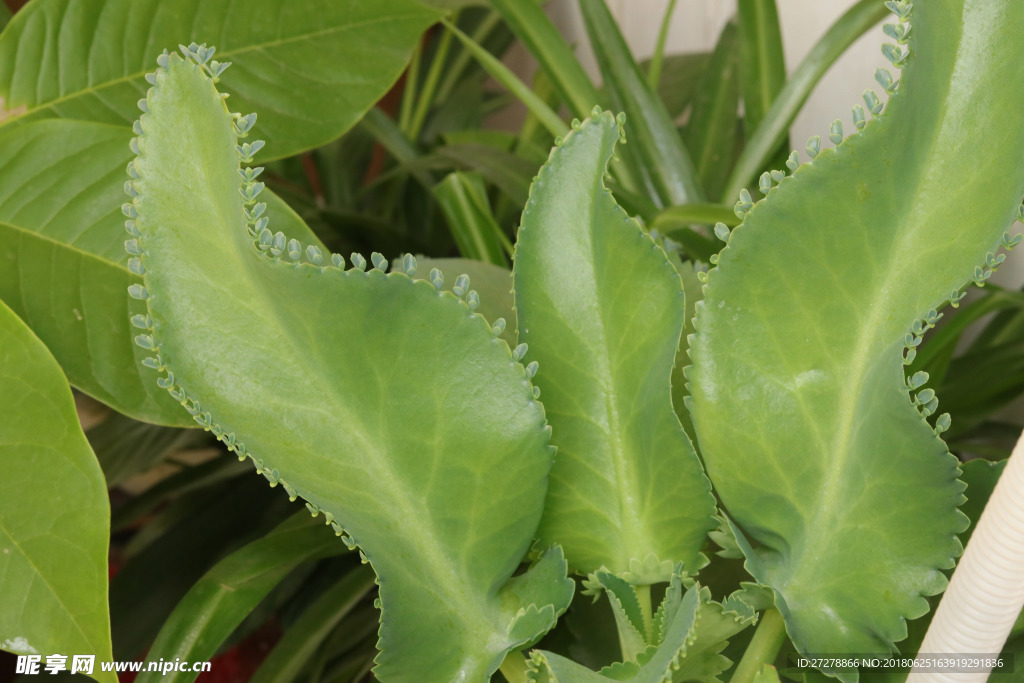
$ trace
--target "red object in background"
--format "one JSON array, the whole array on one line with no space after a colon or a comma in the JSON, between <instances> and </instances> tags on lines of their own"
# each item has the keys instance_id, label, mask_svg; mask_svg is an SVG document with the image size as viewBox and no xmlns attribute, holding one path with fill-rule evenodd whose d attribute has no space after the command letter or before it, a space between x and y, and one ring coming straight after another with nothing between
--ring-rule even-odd
<instances>
[{"instance_id":1,"label":"red object in background","mask_svg":"<svg viewBox=\"0 0 1024 683\"><path fill-rule=\"evenodd\" d=\"M27 4L28 0L5 0L5 3L12 12L15 12L23 6Z\"/></svg>"}]
</instances>

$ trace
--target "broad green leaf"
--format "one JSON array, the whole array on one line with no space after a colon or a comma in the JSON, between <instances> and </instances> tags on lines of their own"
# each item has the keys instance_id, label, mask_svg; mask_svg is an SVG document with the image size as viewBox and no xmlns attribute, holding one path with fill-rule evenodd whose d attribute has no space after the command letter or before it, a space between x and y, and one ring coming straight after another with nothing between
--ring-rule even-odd
<instances>
[{"instance_id":1,"label":"broad green leaf","mask_svg":"<svg viewBox=\"0 0 1024 683\"><path fill-rule=\"evenodd\" d=\"M692 412L705 464L727 513L757 549L746 544L747 567L758 581L773 587L790 636L800 652L886 652L906 635L906 621L928 611L926 598L945 589L945 570L962 549L956 537L967 521L955 508L963 499L957 464L925 417L936 409L929 389L910 394L903 369L940 308L974 277L980 281L1024 195L1024 132L1011 124L1024 104L1024 80L1007 49L1016 28L1024 24L1024 6L1007 1L945 0L914 5L907 66L886 110L857 134L798 169L747 212L709 275L691 346ZM962 117L982 114L990 126L962 128ZM966 154L985 163L965 167Z\"/></svg>"},{"instance_id":2,"label":"broad green leaf","mask_svg":"<svg viewBox=\"0 0 1024 683\"><path fill-rule=\"evenodd\" d=\"M124 168L132 156L125 141L129 135L128 128L87 122L48 120L0 130L0 263L0 299L7 303L48 346L73 385L132 418L165 425L194 426L193 422L147 377L138 362L146 355L131 344L131 329L127 317L130 300L125 291L133 279L126 266L124 218L116 208L124 199ZM267 194L268 212L277 224L302 225L301 221L281 200Z\"/></svg>"},{"instance_id":3,"label":"broad green leaf","mask_svg":"<svg viewBox=\"0 0 1024 683\"><path fill-rule=\"evenodd\" d=\"M373 588L374 574L367 568L358 568L343 577L315 600L290 626L252 678L253 683L287 683L294 680L311 657L342 619L349 615L358 602Z\"/></svg>"},{"instance_id":4,"label":"broad green leaf","mask_svg":"<svg viewBox=\"0 0 1024 683\"><path fill-rule=\"evenodd\" d=\"M820 79L834 62L858 38L885 17L887 11L884 5L876 0L860 0L833 25L811 49L778 94L758 127L749 137L741 155L734 166L728 182L720 197L722 201L733 201L742 189L754 182L757 176L768 163L787 135L789 128Z\"/></svg>"},{"instance_id":5,"label":"broad green leaf","mask_svg":"<svg viewBox=\"0 0 1024 683\"><path fill-rule=\"evenodd\" d=\"M552 469L545 513L538 533L543 542L561 544L571 567L586 574L603 568L638 585L669 580L674 565L681 561L692 574L702 565L699 550L713 522L715 507L706 477L672 407L669 380L684 321L682 281L661 248L618 207L604 184L604 174L621 130L610 112L586 122L555 149L536 179L520 226L513 273L518 336L540 367L536 382L541 389L558 456Z\"/></svg>"},{"instance_id":6,"label":"broad green leaf","mask_svg":"<svg viewBox=\"0 0 1024 683\"><path fill-rule=\"evenodd\" d=\"M260 111L260 128L278 158L329 142L351 127L396 81L424 30L438 19L439 13L412 0L382 0L375 2L317 0L299 5L285 0L253 0L242 5L226 0L210 0L167 3L161 0L35 0L19 11L0 37L0 95L8 109L24 108L19 116L6 120L7 124L57 117L127 125L139 115L135 104L150 87L142 76L153 67L153 57L163 49L176 50L179 44L216 42L216 60L240 63L223 77L223 88L230 94L233 111Z\"/></svg>"},{"instance_id":7,"label":"broad green leaf","mask_svg":"<svg viewBox=\"0 0 1024 683\"><path fill-rule=\"evenodd\" d=\"M736 45L737 39L736 22L728 22L723 29L713 52L700 80L683 138L687 148L692 155L697 175L708 196L717 197L724 187L732 164L738 135L739 83L739 69Z\"/></svg>"},{"instance_id":8,"label":"broad green leaf","mask_svg":"<svg viewBox=\"0 0 1024 683\"><path fill-rule=\"evenodd\" d=\"M227 556L196 582L167 619L146 656L147 661L165 660L204 661L211 659L244 618L258 605L260 601L294 569L306 562L342 553L346 550L337 540L333 532L303 513L297 513L266 535ZM159 672L144 672L136 679L141 683L149 681L193 681L197 673L175 671L166 676ZM372 573L357 568L345 578L351 584L372 584Z\"/></svg>"},{"instance_id":9,"label":"broad green leaf","mask_svg":"<svg viewBox=\"0 0 1024 683\"><path fill-rule=\"evenodd\" d=\"M663 205L674 205L703 200L705 192L698 182L693 163L667 111L646 82L604 0L580 0L579 4L590 40L604 79L606 88L616 108L624 112L628 117L631 145L622 153L635 155L652 182Z\"/></svg>"},{"instance_id":10,"label":"broad green leaf","mask_svg":"<svg viewBox=\"0 0 1024 683\"><path fill-rule=\"evenodd\" d=\"M508 263L502 241L508 242L496 220L491 209L482 177L478 174L453 172L434 188L433 192L446 216L454 238L463 256L503 267Z\"/></svg>"},{"instance_id":11,"label":"broad green leaf","mask_svg":"<svg viewBox=\"0 0 1024 683\"><path fill-rule=\"evenodd\" d=\"M102 661L112 660L107 594L107 556L110 512L103 475L78 423L74 402L63 373L45 346L9 308L0 303L0 411L5 417L0 423L0 465L4 473L0 486L0 649L25 655L67 654L70 667L72 654L92 654ZM117 683L115 674L100 672L98 665L93 677L102 682Z\"/></svg>"},{"instance_id":12,"label":"broad green leaf","mask_svg":"<svg viewBox=\"0 0 1024 683\"><path fill-rule=\"evenodd\" d=\"M743 94L745 124L748 136L756 130L786 81L786 74L781 33L775 0L738 0L739 48L740 78Z\"/></svg>"},{"instance_id":13,"label":"broad green leaf","mask_svg":"<svg viewBox=\"0 0 1024 683\"><path fill-rule=\"evenodd\" d=\"M530 572L511 578L530 547L541 513L552 454L543 412L516 354L493 335L490 324L472 311L477 296L461 278L446 292L436 274L429 282L409 278L414 259L403 259L402 270L386 273L387 259L373 253L372 268L356 254L348 271L340 258L261 227L249 213L261 186L238 162L251 151L235 137L230 116L203 66L172 55L159 70L141 124L140 156L134 161L136 198L124 209L141 231L138 248L146 274L131 292L141 298L138 343L152 348L161 381L197 419L242 456L249 456L266 479L324 515L349 545L358 545L378 575L382 615L376 671L378 678L390 680L480 680L495 672L508 651L524 647L545 632L570 602L573 588L558 548L548 549ZM191 184L201 192L182 193Z\"/></svg>"}]
</instances>

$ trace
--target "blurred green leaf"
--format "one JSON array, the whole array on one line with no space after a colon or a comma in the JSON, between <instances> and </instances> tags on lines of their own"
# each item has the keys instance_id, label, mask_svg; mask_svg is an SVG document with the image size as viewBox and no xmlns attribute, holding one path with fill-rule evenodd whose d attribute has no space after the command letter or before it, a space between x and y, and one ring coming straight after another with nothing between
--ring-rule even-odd
<instances>
[{"instance_id":1,"label":"blurred green leaf","mask_svg":"<svg viewBox=\"0 0 1024 683\"><path fill-rule=\"evenodd\" d=\"M133 659L146 649L176 605L198 579L219 559L280 523L283 514L294 510L282 491L268 488L264 478L251 475L200 489L179 498L143 527L149 536L148 542L140 545L139 553L129 557L110 583L110 604L115 658Z\"/></svg>"},{"instance_id":2,"label":"blurred green leaf","mask_svg":"<svg viewBox=\"0 0 1024 683\"><path fill-rule=\"evenodd\" d=\"M173 428L141 422L114 412L105 420L88 431L86 435L103 470L108 487L114 487L130 477L148 469L162 460L169 454L207 440L208 435L201 430Z\"/></svg>"},{"instance_id":3,"label":"blurred green leaf","mask_svg":"<svg viewBox=\"0 0 1024 683\"><path fill-rule=\"evenodd\" d=\"M822 76L835 61L854 41L888 15L888 9L876 0L861 0L844 14L811 49L778 94L758 127L748 138L747 144L738 160L720 197L722 201L733 202L741 190L753 182L786 137L790 126Z\"/></svg>"},{"instance_id":4,"label":"blurred green leaf","mask_svg":"<svg viewBox=\"0 0 1024 683\"><path fill-rule=\"evenodd\" d=\"M708 52L665 55L663 62L663 68L656 92L673 121L679 118L691 104L695 96L700 92L699 84L711 56ZM645 60L640 63L641 70L649 70L651 60Z\"/></svg>"},{"instance_id":5,"label":"blurred green leaf","mask_svg":"<svg viewBox=\"0 0 1024 683\"><path fill-rule=\"evenodd\" d=\"M482 176L477 173L453 172L432 190L447 218L460 252L464 257L487 262L503 267L507 266L506 249L511 252L511 244L503 234L495 219L488 200Z\"/></svg>"},{"instance_id":6,"label":"blurred green leaf","mask_svg":"<svg viewBox=\"0 0 1024 683\"><path fill-rule=\"evenodd\" d=\"M160 658L169 661L179 658L186 661L208 661L245 617L288 573L305 562L347 552L346 548L330 529L304 512L292 516L269 533L223 559L195 583L167 619L147 655L149 662ZM136 679L140 683L155 681L190 681L195 679L196 673L173 672L168 676L144 672ZM358 586L368 579L372 585L372 573L357 567L354 580Z\"/></svg>"},{"instance_id":7,"label":"blurred green leaf","mask_svg":"<svg viewBox=\"0 0 1024 683\"><path fill-rule=\"evenodd\" d=\"M343 577L333 586L318 597L286 631L281 639L251 679L253 683L288 683L295 680L310 658L341 621L346 618L358 603L374 586L375 575L368 566L357 566Z\"/></svg>"},{"instance_id":8,"label":"blurred green leaf","mask_svg":"<svg viewBox=\"0 0 1024 683\"><path fill-rule=\"evenodd\" d=\"M102 660L112 660L109 615L106 602L109 508L103 475L78 423L74 402L63 373L45 346L8 307L0 303L0 415L0 466L4 474L0 481L0 576L4 585L0 597L0 649L20 654L46 655L59 652L92 653ZM118 681L115 675L97 670L93 678L110 683Z\"/></svg>"},{"instance_id":9,"label":"blurred green leaf","mask_svg":"<svg viewBox=\"0 0 1024 683\"><path fill-rule=\"evenodd\" d=\"M729 22L724 27L709 61L701 77L683 139L693 158L698 176L708 196L715 197L722 191L732 166L738 137L738 112L740 91L736 45L737 31L735 22Z\"/></svg>"},{"instance_id":10,"label":"blurred green leaf","mask_svg":"<svg viewBox=\"0 0 1024 683\"><path fill-rule=\"evenodd\" d=\"M626 134L630 142L622 151L624 157L635 154L644 172L648 174L663 205L674 205L703 200L704 192L697 179L693 163L678 134L666 109L648 86L604 0L580 0L580 5L588 35L614 106L627 114Z\"/></svg>"},{"instance_id":11,"label":"blurred green leaf","mask_svg":"<svg viewBox=\"0 0 1024 683\"><path fill-rule=\"evenodd\" d=\"M757 129L786 81L786 73L781 32L775 0L738 0L740 82L742 87L746 129L748 136Z\"/></svg>"}]
</instances>

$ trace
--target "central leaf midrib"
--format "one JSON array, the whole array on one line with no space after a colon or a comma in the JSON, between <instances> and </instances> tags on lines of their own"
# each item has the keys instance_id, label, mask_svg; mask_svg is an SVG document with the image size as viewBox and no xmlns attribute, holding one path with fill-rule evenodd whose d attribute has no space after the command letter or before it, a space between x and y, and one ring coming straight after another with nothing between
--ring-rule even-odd
<instances>
[{"instance_id":1,"label":"central leaf midrib","mask_svg":"<svg viewBox=\"0 0 1024 683\"><path fill-rule=\"evenodd\" d=\"M610 365L609 324L606 318L607 310L598 274L598 251L596 245L594 226L600 203L610 197L599 174L595 182L596 190L586 222L592 265L591 280L599 299L599 303L595 329L597 345L600 351L596 356L598 383L605 395L604 404L609 427L609 446L617 481L616 491L619 499L620 523L626 522L617 530L621 547L628 548L627 559L644 559L635 552L638 539L646 539L646 530L635 502L638 496L637 485L632 469L629 465L633 460L629 449L622 441L622 421L618 409L616 398L617 393Z\"/></svg>"},{"instance_id":2,"label":"central leaf midrib","mask_svg":"<svg viewBox=\"0 0 1024 683\"><path fill-rule=\"evenodd\" d=\"M922 188L930 177L928 170L930 166L922 161L918 166L926 170L909 183L906 177L900 178L900 187L908 187L908 191L898 194L904 200L889 213L892 225L911 226L898 231L896 239L886 253L879 271L887 273L874 294L864 305L869 314L862 318L856 335L855 350L850 367L853 371L846 376L852 380L846 391L841 391L838 404L839 424L833 444L834 457L826 475L816 502L811 509L816 511L813 523L804 525L810 530L799 550L792 554L793 561L789 564L796 569L781 585L785 586L800 569L809 564L798 560L804 554L827 546L827 538L833 535L836 528L836 520L842 507L837 502L837 495L854 451L851 447L851 439L858 414L856 408L861 398L871 361L877 357L877 347L869 343L875 336L874 331L881 327L883 313L891 310L891 302L902 293L892 286L902 272L897 266L907 252L907 245L919 240L919 232L927 226L925 221L910 222L914 207L922 205ZM933 157L943 129L946 107L940 107L942 113L935 119L932 135L919 159L926 160ZM897 109L891 113L894 117L901 114L899 108L903 103L890 100L889 106ZM943 102L950 100L951 82L947 82ZM882 346L889 346L899 340L892 339Z\"/></svg>"}]
</instances>

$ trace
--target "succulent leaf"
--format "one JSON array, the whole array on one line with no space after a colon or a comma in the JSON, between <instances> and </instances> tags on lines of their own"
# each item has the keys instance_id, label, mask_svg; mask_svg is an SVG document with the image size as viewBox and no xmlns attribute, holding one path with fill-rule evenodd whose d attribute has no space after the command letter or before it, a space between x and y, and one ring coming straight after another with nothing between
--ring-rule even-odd
<instances>
[{"instance_id":1,"label":"succulent leaf","mask_svg":"<svg viewBox=\"0 0 1024 683\"><path fill-rule=\"evenodd\" d=\"M603 113L571 130L538 174L521 221L513 271L519 342L529 342L530 358L539 361L540 371L534 382L542 389L558 455L552 470L545 513L538 533L543 542L561 544L572 569L588 573L602 569L640 585L669 580L675 563L683 562L691 574L701 567L700 547L714 522L715 505L700 463L672 407L670 377L684 321L684 300L681 279L661 248L618 206L602 180L622 128L610 113Z\"/></svg>"},{"instance_id":2,"label":"succulent leaf","mask_svg":"<svg viewBox=\"0 0 1024 683\"><path fill-rule=\"evenodd\" d=\"M375 254L369 272L365 257L352 255L353 270L302 260L304 249L277 232L267 251L247 227L254 199L240 191L239 159L253 150L239 149L233 122L208 73L193 59L172 55L159 70L142 119L142 153L134 162L140 196L134 199L145 267L146 310L171 394L242 457L248 455L267 480L302 498L369 560L378 576L382 615L376 673L384 681L485 680L510 650L526 646L549 628L571 600L572 587L559 549L548 549L530 572L509 581L530 546L540 517L552 454L543 412L524 369L483 318L455 296L396 270L385 274L386 260Z\"/></svg>"},{"instance_id":3,"label":"succulent leaf","mask_svg":"<svg viewBox=\"0 0 1024 683\"><path fill-rule=\"evenodd\" d=\"M936 409L930 392L919 407L910 397L903 366L914 358L921 333L948 299L954 306L966 282L988 278L983 265L1016 215L1024 189L1019 160L1024 157L1024 129L1015 124L1024 105L1024 78L1018 67L1024 48L1015 35L1024 24L1024 5L1010 1L942 0L915 6L905 66L885 111L833 150L824 150L747 213L708 279L691 352L692 411L704 461L728 514L742 531L748 568L757 580L772 587L792 640L801 652L887 652L906 635L906 622L928 611L926 597L944 590L942 570L952 567L966 519L955 509L963 498L957 463L923 417ZM968 124L973 111L987 111L987 126ZM890 3L903 20L910 16L910 3Z\"/></svg>"}]
</instances>

